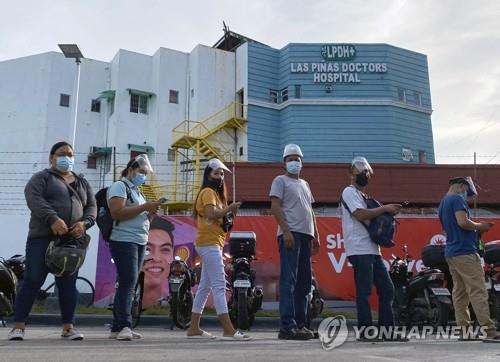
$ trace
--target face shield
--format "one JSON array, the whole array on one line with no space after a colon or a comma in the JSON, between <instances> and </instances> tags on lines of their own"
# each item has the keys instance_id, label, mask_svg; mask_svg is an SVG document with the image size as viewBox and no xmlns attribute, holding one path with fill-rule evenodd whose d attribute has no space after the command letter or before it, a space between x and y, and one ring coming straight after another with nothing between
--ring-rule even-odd
<instances>
[{"instance_id":1,"label":"face shield","mask_svg":"<svg viewBox=\"0 0 500 362\"><path fill-rule=\"evenodd\" d=\"M365 157L362 157L358 156L353 159L351 164L351 168L354 168L360 173L367 171L372 175L373 175L373 171L369 163Z\"/></svg>"},{"instance_id":2,"label":"face shield","mask_svg":"<svg viewBox=\"0 0 500 362\"><path fill-rule=\"evenodd\" d=\"M154 172L152 168L151 164L147 155L148 154L141 154L137 156L136 156L135 160L139 166L140 167L147 171L148 173L152 173Z\"/></svg>"},{"instance_id":3,"label":"face shield","mask_svg":"<svg viewBox=\"0 0 500 362\"><path fill-rule=\"evenodd\" d=\"M465 177L456 177L450 180L449 183L452 184L462 184L468 186L467 195L469 197L475 196L478 195L476 188L472 179L469 175Z\"/></svg>"}]
</instances>

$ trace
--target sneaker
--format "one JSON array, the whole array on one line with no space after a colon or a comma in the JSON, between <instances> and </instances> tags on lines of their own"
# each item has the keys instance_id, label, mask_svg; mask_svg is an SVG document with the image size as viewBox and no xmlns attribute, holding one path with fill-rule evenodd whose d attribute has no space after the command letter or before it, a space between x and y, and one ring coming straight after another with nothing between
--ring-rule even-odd
<instances>
[{"instance_id":1,"label":"sneaker","mask_svg":"<svg viewBox=\"0 0 500 362\"><path fill-rule=\"evenodd\" d=\"M291 340L296 339L296 331L293 329L280 329L279 333L278 334L278 339L285 340Z\"/></svg>"},{"instance_id":2,"label":"sneaker","mask_svg":"<svg viewBox=\"0 0 500 362\"><path fill-rule=\"evenodd\" d=\"M132 330L131 331L132 335L132 339L141 339L142 337L142 335ZM117 339L119 332L110 332L109 339Z\"/></svg>"},{"instance_id":3,"label":"sneaker","mask_svg":"<svg viewBox=\"0 0 500 362\"><path fill-rule=\"evenodd\" d=\"M124 327L118 334L116 338L118 340L131 341L133 338L132 330L128 327Z\"/></svg>"},{"instance_id":4,"label":"sneaker","mask_svg":"<svg viewBox=\"0 0 500 362\"><path fill-rule=\"evenodd\" d=\"M296 332L295 339L300 340L307 340L314 339L314 332L304 327L301 328L296 330Z\"/></svg>"},{"instance_id":5,"label":"sneaker","mask_svg":"<svg viewBox=\"0 0 500 362\"><path fill-rule=\"evenodd\" d=\"M8 336L8 340L14 341L20 341L24 340L25 333L23 329L16 328L18 329L13 329L9 332Z\"/></svg>"},{"instance_id":6,"label":"sneaker","mask_svg":"<svg viewBox=\"0 0 500 362\"><path fill-rule=\"evenodd\" d=\"M72 329L62 331L61 336L63 339L70 340L82 340L84 339L84 335L80 333L73 328L70 328Z\"/></svg>"}]
</instances>

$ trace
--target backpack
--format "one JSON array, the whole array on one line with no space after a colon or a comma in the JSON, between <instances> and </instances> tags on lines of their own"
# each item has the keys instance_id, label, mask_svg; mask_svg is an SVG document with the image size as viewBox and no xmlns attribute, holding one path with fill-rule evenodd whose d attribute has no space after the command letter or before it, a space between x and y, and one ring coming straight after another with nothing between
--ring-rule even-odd
<instances>
[{"instance_id":1,"label":"backpack","mask_svg":"<svg viewBox=\"0 0 500 362\"><path fill-rule=\"evenodd\" d=\"M397 222L393 214L388 213L384 213L372 219L371 218L369 226L363 222L358 220L366 229L368 232L371 240L376 244L387 249L396 245L393 240ZM380 202L363 194L362 195L367 205L367 209L373 209L383 206ZM341 201L346 210L347 210L351 216L353 214L341 196Z\"/></svg>"},{"instance_id":2,"label":"backpack","mask_svg":"<svg viewBox=\"0 0 500 362\"><path fill-rule=\"evenodd\" d=\"M98 211L96 219L96 223L101 232L102 236L105 240L109 240L114 226L118 225L119 221L112 218L107 201L107 191L109 187L105 187L98 191L95 195L96 203ZM127 199L132 203L134 202L132 198L130 186L124 181L119 180L124 183L126 187Z\"/></svg>"}]
</instances>

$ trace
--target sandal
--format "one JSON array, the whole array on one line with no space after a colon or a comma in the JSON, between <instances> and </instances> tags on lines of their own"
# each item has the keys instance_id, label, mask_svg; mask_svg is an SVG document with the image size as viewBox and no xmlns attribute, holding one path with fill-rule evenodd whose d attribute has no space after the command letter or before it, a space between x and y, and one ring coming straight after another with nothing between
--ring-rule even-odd
<instances>
[{"instance_id":1,"label":"sandal","mask_svg":"<svg viewBox=\"0 0 500 362\"><path fill-rule=\"evenodd\" d=\"M234 335L232 336L225 336L223 335L221 339L223 340L236 341L245 341L252 340L252 337L239 331L236 331Z\"/></svg>"},{"instance_id":2,"label":"sandal","mask_svg":"<svg viewBox=\"0 0 500 362\"><path fill-rule=\"evenodd\" d=\"M205 331L202 331L202 334L194 335L187 336L188 339L216 339L217 337L213 335L212 334Z\"/></svg>"}]
</instances>

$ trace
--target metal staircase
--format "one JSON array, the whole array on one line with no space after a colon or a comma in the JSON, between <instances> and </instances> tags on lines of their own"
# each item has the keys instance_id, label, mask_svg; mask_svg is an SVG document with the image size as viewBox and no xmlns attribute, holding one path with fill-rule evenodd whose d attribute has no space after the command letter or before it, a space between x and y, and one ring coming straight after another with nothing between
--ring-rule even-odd
<instances>
[{"instance_id":1,"label":"metal staircase","mask_svg":"<svg viewBox=\"0 0 500 362\"><path fill-rule=\"evenodd\" d=\"M167 187L166 192L169 202L169 208L175 210L189 209L200 186L203 169L202 162L215 158L225 161L234 162L234 152L233 147L222 141L222 136L230 130L241 130L246 132L246 106L240 103L232 102L227 106L202 121L184 121L172 130L172 147L175 153L174 174L173 183Z\"/></svg>"}]
</instances>

